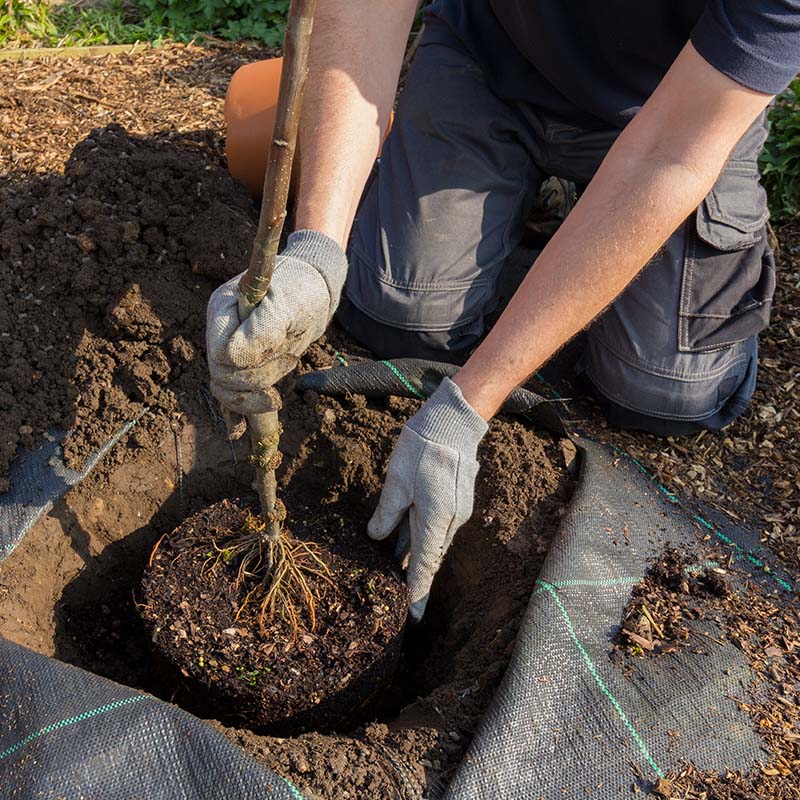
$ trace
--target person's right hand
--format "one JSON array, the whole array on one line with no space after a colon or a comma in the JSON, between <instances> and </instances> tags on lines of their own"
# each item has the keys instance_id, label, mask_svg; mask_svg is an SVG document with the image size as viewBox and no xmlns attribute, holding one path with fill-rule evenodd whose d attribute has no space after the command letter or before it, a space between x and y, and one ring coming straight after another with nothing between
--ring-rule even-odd
<instances>
[{"instance_id":1,"label":"person's right hand","mask_svg":"<svg viewBox=\"0 0 800 800\"><path fill-rule=\"evenodd\" d=\"M346 254L334 240L319 232L304 230L289 235L286 249L278 258L268 293L246 321L240 322L238 310L238 286L241 274L221 286L211 295L207 310L207 350L211 379L211 391L220 403L231 437L236 439L244 433L243 417L275 410L275 399L271 387L296 366L299 358L311 343L322 335L336 309L347 271Z\"/></svg>"},{"instance_id":2,"label":"person's right hand","mask_svg":"<svg viewBox=\"0 0 800 800\"><path fill-rule=\"evenodd\" d=\"M403 428L388 464L386 481L376 510L368 525L368 536L381 541L399 526L401 557L408 551L407 583L409 591L409 612L412 619L419 622L424 613L434 578L458 529L470 518L473 509L475 480L478 472L477 451L489 425L464 397L459 387L445 376L439 387Z\"/></svg>"}]
</instances>

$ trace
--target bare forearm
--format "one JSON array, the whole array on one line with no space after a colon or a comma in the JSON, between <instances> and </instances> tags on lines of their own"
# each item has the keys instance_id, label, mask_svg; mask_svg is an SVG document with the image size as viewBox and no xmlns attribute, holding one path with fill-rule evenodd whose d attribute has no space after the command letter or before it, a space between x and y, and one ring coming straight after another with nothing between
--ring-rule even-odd
<instances>
[{"instance_id":1,"label":"bare forearm","mask_svg":"<svg viewBox=\"0 0 800 800\"><path fill-rule=\"evenodd\" d=\"M700 175L679 167L611 155L577 206L538 259L490 334L455 379L472 405L487 418L496 412L506 396L615 299L709 190L716 175L710 171Z\"/></svg>"},{"instance_id":2,"label":"bare forearm","mask_svg":"<svg viewBox=\"0 0 800 800\"><path fill-rule=\"evenodd\" d=\"M613 301L708 193L736 142L770 98L742 88L720 73L710 74L705 92L692 93L683 89L700 69L713 70L691 49L686 50L647 105L620 136L578 204L536 262L495 327L455 378L467 400L487 419L495 413L509 393Z\"/></svg>"},{"instance_id":3,"label":"bare forearm","mask_svg":"<svg viewBox=\"0 0 800 800\"><path fill-rule=\"evenodd\" d=\"M407 38L417 4L415 0L320 0L312 40L310 65L304 100L300 134L301 171L296 212L296 227L319 230L345 245L360 197L378 151L383 133L388 125Z\"/></svg>"}]
</instances>

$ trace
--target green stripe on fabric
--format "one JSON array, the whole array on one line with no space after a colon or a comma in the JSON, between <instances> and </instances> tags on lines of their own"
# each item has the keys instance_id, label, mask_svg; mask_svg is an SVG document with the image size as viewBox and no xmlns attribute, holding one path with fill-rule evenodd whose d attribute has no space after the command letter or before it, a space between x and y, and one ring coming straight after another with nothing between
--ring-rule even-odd
<instances>
[{"instance_id":1,"label":"green stripe on fabric","mask_svg":"<svg viewBox=\"0 0 800 800\"><path fill-rule=\"evenodd\" d=\"M550 390L553 397L557 399L561 399L561 396L557 390L547 381L543 377L540 372L534 372L534 377Z\"/></svg>"},{"instance_id":2,"label":"green stripe on fabric","mask_svg":"<svg viewBox=\"0 0 800 800\"><path fill-rule=\"evenodd\" d=\"M561 600L554 585L538 579L536 584L549 593L554 600L565 621L569 634L584 660L591 675L601 691L611 703L615 710L641 751L646 760L658 777L663 778L665 774L656 763L643 740L623 710L619 702L604 683L595 666L589 654L580 641L578 637L568 612Z\"/></svg>"},{"instance_id":3,"label":"green stripe on fabric","mask_svg":"<svg viewBox=\"0 0 800 800\"><path fill-rule=\"evenodd\" d=\"M400 380L404 387L410 391L414 396L424 400L426 396L413 386L394 364L387 360L383 360L378 362L388 367L393 374Z\"/></svg>"},{"instance_id":4,"label":"green stripe on fabric","mask_svg":"<svg viewBox=\"0 0 800 800\"><path fill-rule=\"evenodd\" d=\"M293 796L297 800L304 800L304 797L298 789L287 779L279 775L286 785L287 785Z\"/></svg>"},{"instance_id":5,"label":"green stripe on fabric","mask_svg":"<svg viewBox=\"0 0 800 800\"><path fill-rule=\"evenodd\" d=\"M128 705L145 700L154 699L147 695L137 695L112 702L102 706L50 724L27 736L10 747L0 752L0 760L13 754L33 741L45 735L85 721Z\"/></svg>"},{"instance_id":6,"label":"green stripe on fabric","mask_svg":"<svg viewBox=\"0 0 800 800\"><path fill-rule=\"evenodd\" d=\"M795 592L794 586L787 581L773 574L769 565L759 559L751 552L742 547L704 518L698 514L693 514L692 518L712 533L725 544L733 548L737 557L745 559L763 571L785 590L791 593ZM685 509L684 505L676 495L670 491L634 457L616 445L610 444L611 449L629 459L644 475L650 479L671 502Z\"/></svg>"}]
</instances>

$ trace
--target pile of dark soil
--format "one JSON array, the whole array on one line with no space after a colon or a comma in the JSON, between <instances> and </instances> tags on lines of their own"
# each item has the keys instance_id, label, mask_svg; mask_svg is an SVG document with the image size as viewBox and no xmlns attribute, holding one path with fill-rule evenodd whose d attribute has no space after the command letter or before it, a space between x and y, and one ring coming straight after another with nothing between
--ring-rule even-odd
<instances>
[{"instance_id":1,"label":"pile of dark soil","mask_svg":"<svg viewBox=\"0 0 800 800\"><path fill-rule=\"evenodd\" d=\"M221 280L239 272L246 263L254 231L254 211L247 196L222 167L194 148L172 143L169 136L141 139L129 136L119 125L98 129L75 147L62 174L10 179L0 185L0 285L0 492L6 488L8 464L19 447L30 448L53 428L74 432L65 443L66 463L78 468L89 454L130 419L141 419L130 441L134 447L147 447L164 437L184 413L195 414L198 404L197 390L205 378L204 342L205 308L210 293Z\"/></svg>"},{"instance_id":2,"label":"pile of dark soil","mask_svg":"<svg viewBox=\"0 0 800 800\"><path fill-rule=\"evenodd\" d=\"M315 547L314 558L326 566L305 558L316 573L307 573L308 590L313 596L313 614L297 588L290 597L296 621L284 607L261 615L258 595L250 596L258 582L254 578L238 580L238 558L227 556L225 542L242 533L255 519L256 507L225 500L187 519L156 547L143 581L141 612L156 652L193 694L197 711L225 722L247 723L249 728L288 735L309 731L347 730L372 717L393 675L401 649L408 599L406 587L389 554L368 540L358 520L303 504L303 497L286 497L294 512L286 533Z\"/></svg>"},{"instance_id":3,"label":"pile of dark soil","mask_svg":"<svg viewBox=\"0 0 800 800\"><path fill-rule=\"evenodd\" d=\"M800 793L797 777L800 772L800 602L800 598L777 593L767 581L755 581L722 552L704 548L701 554L668 549L654 562L642 582L634 588L615 641L616 657L659 657L686 646L701 655L711 644L735 646L744 653L755 678L735 702L751 719L754 728L764 741L765 763L748 775L729 770L723 774L705 772L690 764L658 781L651 794L663 800L798 800ZM692 620L711 622L718 632L714 635L687 625Z\"/></svg>"}]
</instances>

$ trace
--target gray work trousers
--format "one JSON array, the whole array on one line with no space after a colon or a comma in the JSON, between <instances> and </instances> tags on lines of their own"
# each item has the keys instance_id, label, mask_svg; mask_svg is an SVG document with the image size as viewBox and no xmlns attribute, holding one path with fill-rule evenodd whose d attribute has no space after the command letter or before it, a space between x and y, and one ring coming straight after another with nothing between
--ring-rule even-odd
<instances>
[{"instance_id":1,"label":"gray work trousers","mask_svg":"<svg viewBox=\"0 0 800 800\"><path fill-rule=\"evenodd\" d=\"M395 123L360 208L349 247L350 269L338 318L348 331L380 357L458 358L476 345L485 333L487 319L498 306L498 288L506 262L521 240L526 219L544 177L553 175L587 185L620 131L606 127L577 127L492 91L480 66L455 38L449 43L438 30L435 40L421 42L398 107ZM722 428L743 412L753 394L757 371L757 334L767 325L775 283L774 259L766 241L767 199L759 183L756 160L767 133L763 116L739 142L712 191L612 306L589 327L579 364L613 423L667 435Z\"/></svg>"}]
</instances>

